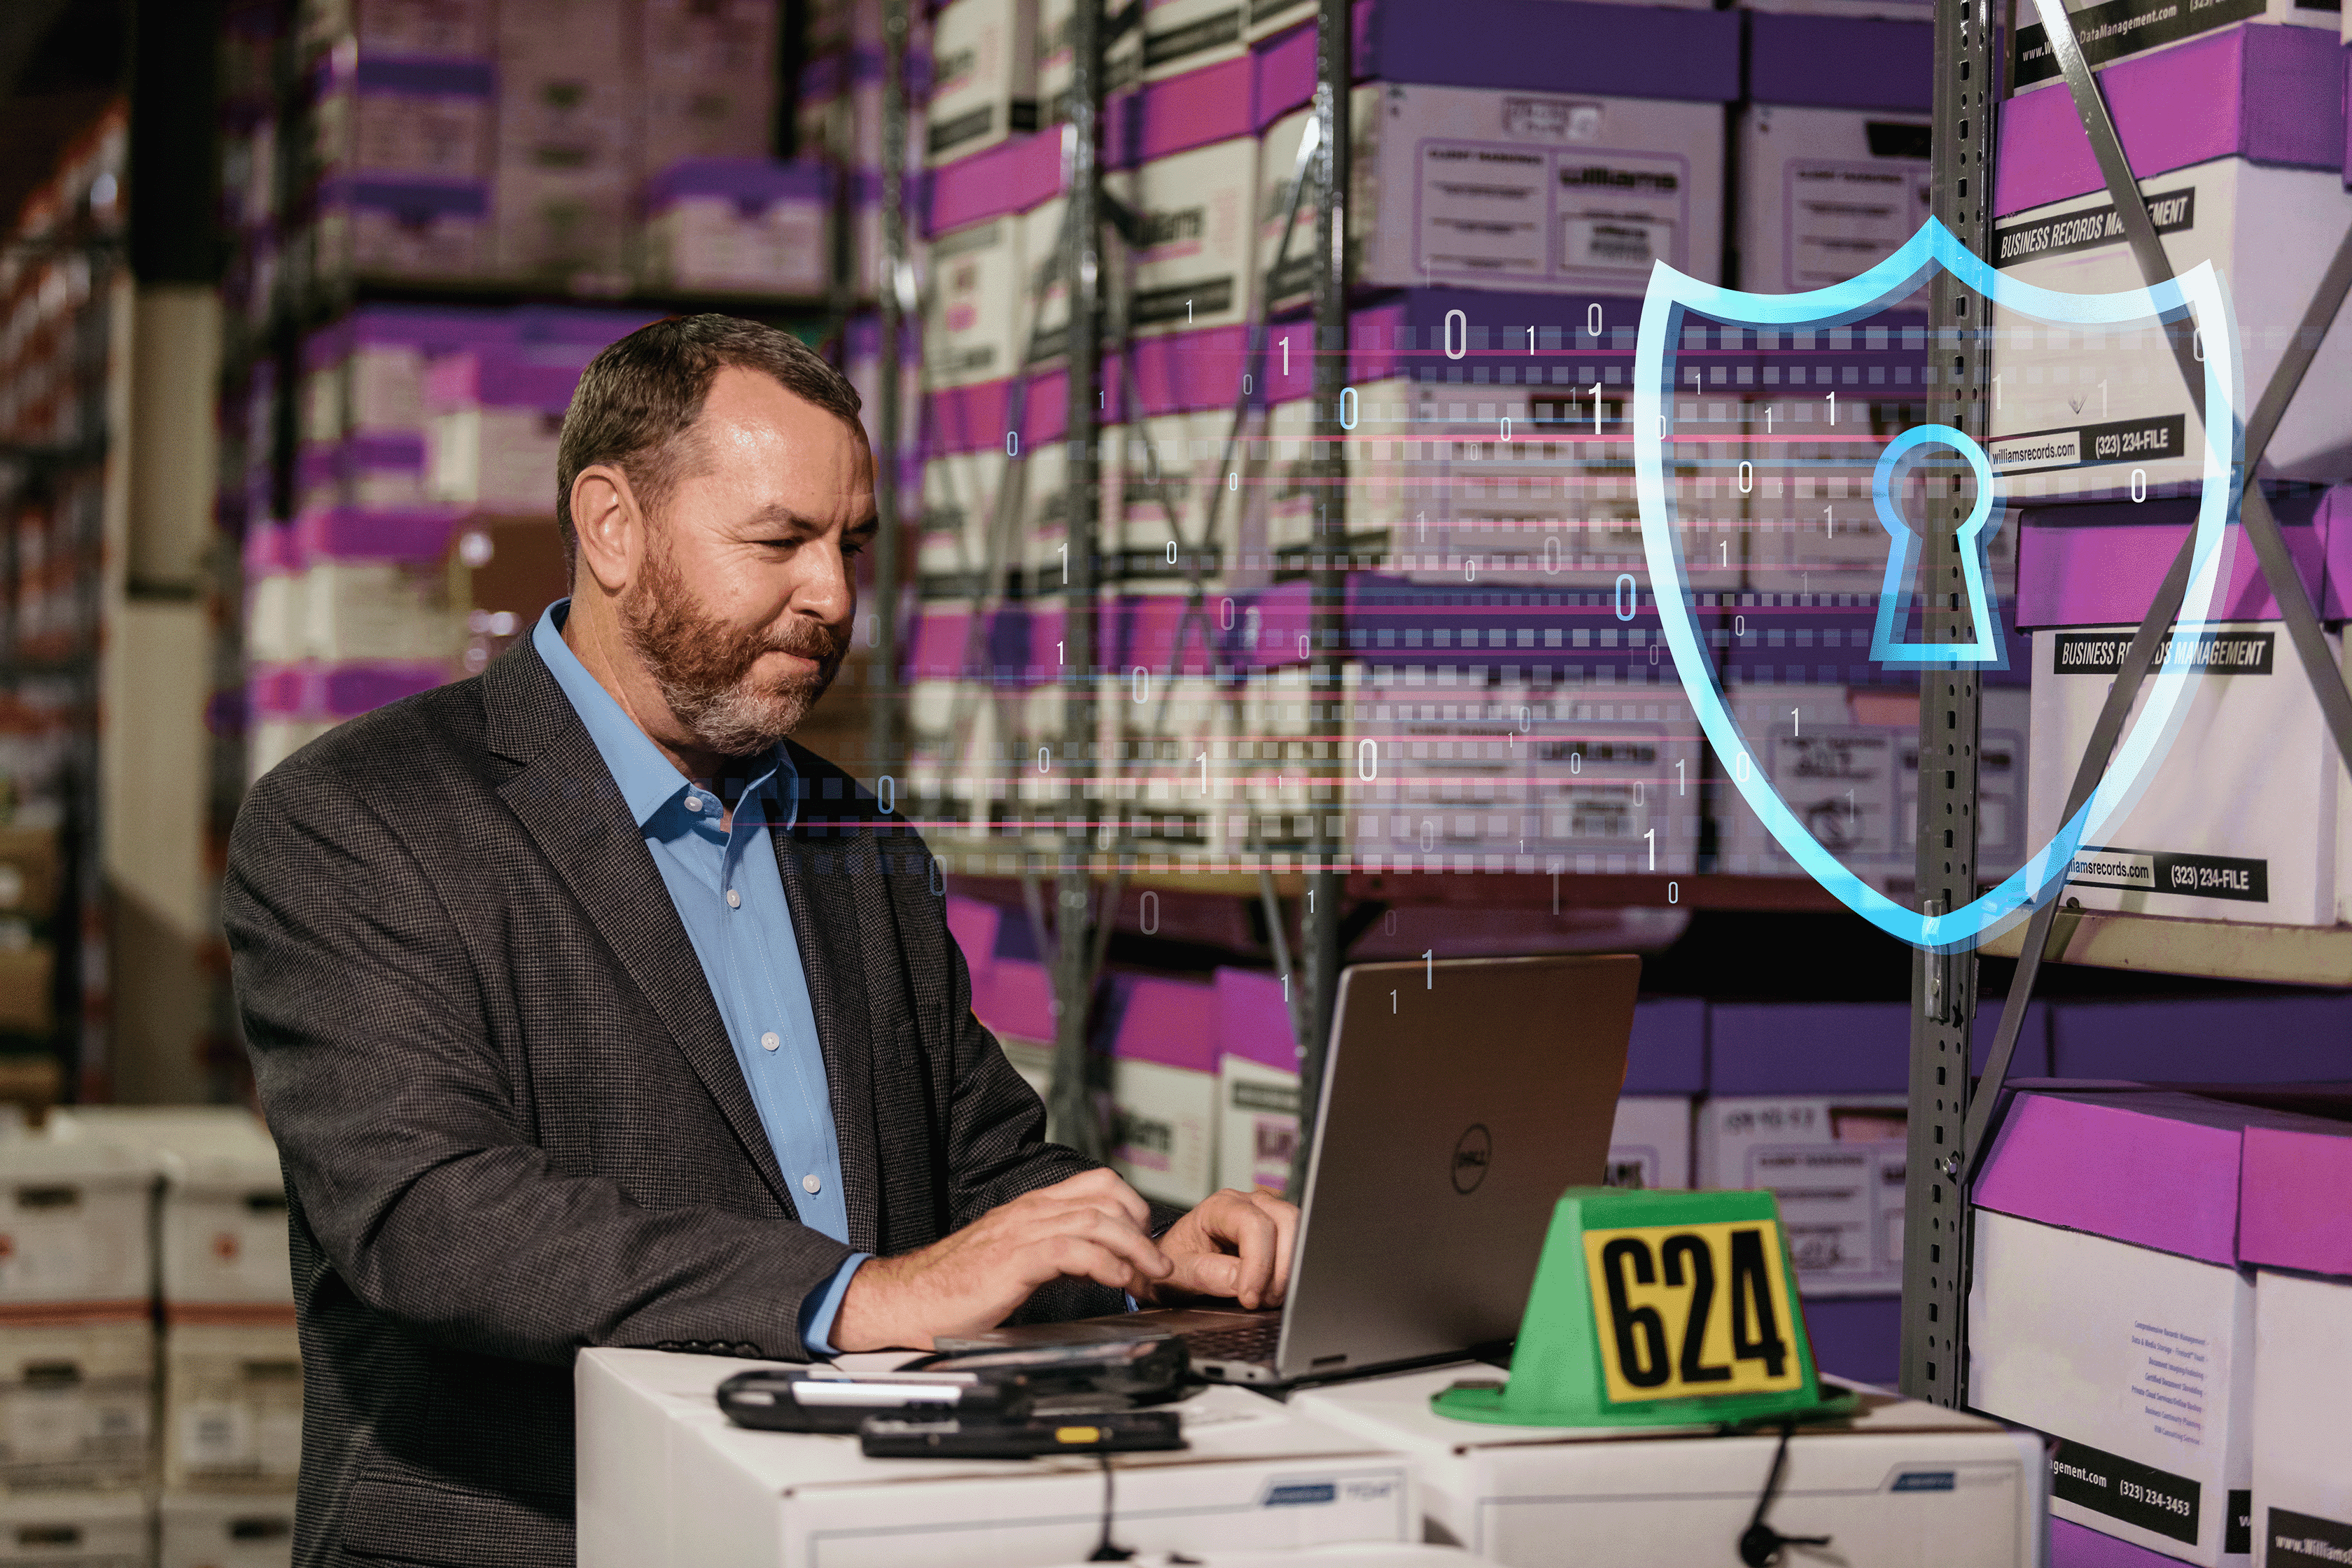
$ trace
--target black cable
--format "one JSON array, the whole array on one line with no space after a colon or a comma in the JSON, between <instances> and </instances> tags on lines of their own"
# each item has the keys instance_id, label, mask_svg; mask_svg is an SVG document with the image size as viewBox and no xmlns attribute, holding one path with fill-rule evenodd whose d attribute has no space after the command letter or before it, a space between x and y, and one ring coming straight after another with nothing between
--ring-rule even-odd
<instances>
[{"instance_id":1,"label":"black cable","mask_svg":"<svg viewBox=\"0 0 2352 1568\"><path fill-rule=\"evenodd\" d=\"M1109 1453L1106 1451L1098 1454L1103 1474L1104 1487L1101 1530L1098 1543L1087 1561L1093 1562L1126 1562L1135 1558L1134 1551L1114 1544L1111 1536L1114 1513L1114 1473Z\"/></svg>"},{"instance_id":2,"label":"black cable","mask_svg":"<svg viewBox=\"0 0 2352 1568\"><path fill-rule=\"evenodd\" d=\"M1795 1423L1785 1421L1780 1424L1780 1436L1773 1459L1751 1521L1738 1541L1740 1561L1749 1568L1774 1568L1786 1546L1826 1546L1832 1542L1832 1536L1793 1537L1782 1535L1765 1522L1765 1517L1776 1497Z\"/></svg>"}]
</instances>

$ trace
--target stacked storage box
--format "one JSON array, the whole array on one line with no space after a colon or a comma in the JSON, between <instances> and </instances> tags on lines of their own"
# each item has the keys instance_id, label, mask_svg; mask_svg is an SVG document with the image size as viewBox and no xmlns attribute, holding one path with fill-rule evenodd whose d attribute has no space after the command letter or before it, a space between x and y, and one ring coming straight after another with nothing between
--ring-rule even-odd
<instances>
[{"instance_id":1,"label":"stacked storage box","mask_svg":"<svg viewBox=\"0 0 2352 1568\"><path fill-rule=\"evenodd\" d=\"M1627 1068L1611 1140L1607 1184L1653 1190L1685 1190L1693 1184L1693 1124L1696 1101L1706 1087L1707 1005L1695 998L1650 998L1636 1005Z\"/></svg>"},{"instance_id":2,"label":"stacked storage box","mask_svg":"<svg viewBox=\"0 0 2352 1568\"><path fill-rule=\"evenodd\" d=\"M2256 1268L2252 1422L2252 1533L2257 1544L2254 1561L2267 1568L2289 1568L2352 1557L2352 1430L2340 1415L2352 1394L2352 1360L2344 1351L2352 1339L2352 1226L2343 1197L2352 1190L2352 1141L2340 1122L2330 1128L2249 1126L2242 1136L2239 1257Z\"/></svg>"},{"instance_id":3,"label":"stacked storage box","mask_svg":"<svg viewBox=\"0 0 2352 1568\"><path fill-rule=\"evenodd\" d=\"M2342 1422L2323 1415L2307 1443L2298 1434L2343 1364L2337 1340L2314 1357L2297 1342L2315 1300L2323 1328L2336 1301L2284 1270L2329 1267L2329 1222L2340 1215L2340 1157L2334 1189L2305 1184L2332 1174L2324 1156L2344 1142L2341 1121L2173 1091L2119 1086L2091 1090L2020 1093L2010 1105L1979 1178L1969 1317L1971 1404L2056 1437L2052 1475L2054 1547L2090 1562L2064 1538L2080 1531L2128 1543L2147 1560L2217 1564L2325 1563L2344 1536L2340 1466L2327 1463ZM2261 1391L2272 1393L2276 1530L2253 1500L2263 1429L2255 1414ZM2281 1282L2268 1342L2260 1337L2262 1293ZM2283 1272L2251 1273L2257 1261Z\"/></svg>"},{"instance_id":4,"label":"stacked storage box","mask_svg":"<svg viewBox=\"0 0 2352 1568\"><path fill-rule=\"evenodd\" d=\"M258 1120L239 1107L92 1107L61 1110L52 1115L57 1147L89 1151L142 1149L151 1152L163 1176L153 1220L163 1343L160 1408L165 1531L194 1564L208 1561L199 1552L236 1545L257 1563L290 1560L292 1495L299 1467L302 1400L301 1359L296 1334L284 1185L274 1144Z\"/></svg>"}]
</instances>

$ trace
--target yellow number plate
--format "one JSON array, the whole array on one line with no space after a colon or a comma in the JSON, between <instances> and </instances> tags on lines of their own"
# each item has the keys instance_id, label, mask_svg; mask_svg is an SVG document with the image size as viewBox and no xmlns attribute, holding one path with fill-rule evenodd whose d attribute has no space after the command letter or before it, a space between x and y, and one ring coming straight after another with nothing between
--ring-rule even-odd
<instances>
[{"instance_id":1,"label":"yellow number plate","mask_svg":"<svg viewBox=\"0 0 2352 1568\"><path fill-rule=\"evenodd\" d=\"M1795 1344L1796 1321L1777 1225L1765 1219L1586 1231L1583 1239L1608 1398L1614 1403L1780 1392L1801 1387L1803 1371Z\"/></svg>"}]
</instances>

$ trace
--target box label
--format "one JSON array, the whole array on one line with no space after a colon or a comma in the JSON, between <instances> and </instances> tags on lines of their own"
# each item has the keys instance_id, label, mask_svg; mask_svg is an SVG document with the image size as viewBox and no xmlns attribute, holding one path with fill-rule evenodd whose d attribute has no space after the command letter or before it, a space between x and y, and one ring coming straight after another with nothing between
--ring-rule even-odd
<instances>
[{"instance_id":1,"label":"box label","mask_svg":"<svg viewBox=\"0 0 2352 1568\"><path fill-rule=\"evenodd\" d=\"M2265 1530L2268 1547L2266 1562L2273 1568L2338 1568L2352 1563L2352 1524L2273 1507L2267 1512ZM2247 1550L2243 1544L2230 1550Z\"/></svg>"},{"instance_id":2,"label":"box label","mask_svg":"<svg viewBox=\"0 0 2352 1568\"><path fill-rule=\"evenodd\" d=\"M2197 1481L2062 1438L2053 1461L2052 1496L2176 1541L2193 1544L2198 1539L2201 1486Z\"/></svg>"},{"instance_id":3,"label":"box label","mask_svg":"<svg viewBox=\"0 0 2352 1568\"><path fill-rule=\"evenodd\" d=\"M2028 432L1994 440L1989 454L1996 469L2008 475L2108 463L2160 461L2185 457L2185 416L2178 415Z\"/></svg>"},{"instance_id":4,"label":"box label","mask_svg":"<svg viewBox=\"0 0 2352 1568\"><path fill-rule=\"evenodd\" d=\"M1792 1390L1803 1384L1801 1361L1788 1335L1796 1321L1778 1224L1764 1219L1732 1222L1588 1230L1582 1237L1608 1398L1614 1404Z\"/></svg>"},{"instance_id":5,"label":"box label","mask_svg":"<svg viewBox=\"0 0 2352 1568\"><path fill-rule=\"evenodd\" d=\"M2170 634L2158 651L2158 668L2184 668L2227 675L2270 675L2274 669L2274 634L2267 631L2210 631ZM2125 631L2057 634L2053 638L2051 674L2113 676L2120 672L2124 657L2135 634Z\"/></svg>"},{"instance_id":6,"label":"box label","mask_svg":"<svg viewBox=\"0 0 2352 1568\"><path fill-rule=\"evenodd\" d=\"M2006 267L2030 260L2126 242L2121 220L2112 205L1996 226L1994 249L1997 266ZM2158 236L2194 229L2195 189L2185 189L2146 196L2150 220Z\"/></svg>"},{"instance_id":7,"label":"box label","mask_svg":"<svg viewBox=\"0 0 2352 1568\"><path fill-rule=\"evenodd\" d=\"M2118 58L2263 15L2266 0L2109 0L2105 4L2068 8L2087 65L2095 68ZM2019 27L2012 82L2019 88L2058 78L2063 71L2042 25L2034 24Z\"/></svg>"},{"instance_id":8,"label":"box label","mask_svg":"<svg viewBox=\"0 0 2352 1568\"><path fill-rule=\"evenodd\" d=\"M2142 851L2107 847L2084 846L2071 862L2066 880L2068 884L2252 902L2268 902L2267 860L2212 856Z\"/></svg>"}]
</instances>

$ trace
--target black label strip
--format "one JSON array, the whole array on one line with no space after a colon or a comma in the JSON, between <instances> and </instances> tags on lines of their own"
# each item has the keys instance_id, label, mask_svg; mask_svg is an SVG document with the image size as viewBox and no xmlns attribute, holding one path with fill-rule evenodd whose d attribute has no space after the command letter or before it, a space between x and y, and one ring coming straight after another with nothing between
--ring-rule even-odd
<instances>
[{"instance_id":1,"label":"black label strip","mask_svg":"<svg viewBox=\"0 0 2352 1568\"><path fill-rule=\"evenodd\" d=\"M2274 633L2267 631L2175 632L2166 639L2160 649L2157 668L2189 668L2218 674L2266 676L2274 672ZM2053 639L2051 674L2113 676L2118 673L2135 632L2115 631L2058 633Z\"/></svg>"},{"instance_id":2,"label":"black label strip","mask_svg":"<svg viewBox=\"0 0 2352 1568\"><path fill-rule=\"evenodd\" d=\"M2192 1544L2198 1540L2201 1487L2194 1480L2061 1438L2053 1462L2052 1496L2176 1541Z\"/></svg>"},{"instance_id":3,"label":"black label strip","mask_svg":"<svg viewBox=\"0 0 2352 1568\"><path fill-rule=\"evenodd\" d=\"M1996 266L2005 267L2041 258L2126 243L2126 235L2113 204L1997 226L1993 239ZM2195 190L2185 189L2144 195L2152 223L2158 235L2193 230L2195 222Z\"/></svg>"},{"instance_id":4,"label":"black label strip","mask_svg":"<svg viewBox=\"0 0 2352 1568\"><path fill-rule=\"evenodd\" d=\"M2250 902L2267 902L2267 861L2260 859L2140 850L2110 846L2082 846L2070 862L2066 881L2071 885Z\"/></svg>"},{"instance_id":5,"label":"black label strip","mask_svg":"<svg viewBox=\"0 0 2352 1568\"><path fill-rule=\"evenodd\" d=\"M2107 0L2102 4L2069 10L2086 63L2095 68L2117 58L2264 15L2264 0ZM2043 27L2039 23L2018 28L2012 83L2020 88L2059 77L2063 72Z\"/></svg>"},{"instance_id":6,"label":"black label strip","mask_svg":"<svg viewBox=\"0 0 2352 1568\"><path fill-rule=\"evenodd\" d=\"M2268 1511L2265 1526L2267 1562L2271 1568L2345 1568L2352 1563L2352 1524L2305 1514L2273 1506Z\"/></svg>"}]
</instances>

